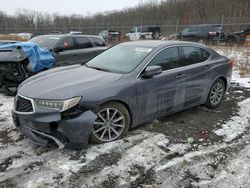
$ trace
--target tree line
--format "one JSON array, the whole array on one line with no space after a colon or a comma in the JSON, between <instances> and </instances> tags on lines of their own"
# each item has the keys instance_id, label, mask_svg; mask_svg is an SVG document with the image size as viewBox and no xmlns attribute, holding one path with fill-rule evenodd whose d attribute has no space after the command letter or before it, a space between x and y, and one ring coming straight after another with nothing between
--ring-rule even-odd
<instances>
[{"instance_id":1,"label":"tree line","mask_svg":"<svg viewBox=\"0 0 250 188\"><path fill-rule=\"evenodd\" d=\"M49 14L23 9L18 9L14 15L10 15L0 10L0 33L18 33L22 32L41 33L47 33L53 31L60 31L64 33L71 31L81 31L88 34L96 34L102 30L109 28L116 30L122 31L123 33L128 32L130 27L141 25L160 25L165 33L170 33L175 32L176 28L180 29L186 25L201 24L220 24L223 22L225 29L229 31L241 29L245 27L247 23L250 23L250 0L166 0L158 1L150 0L139 4L135 7L131 8L127 8L119 11L113 11L98 13L86 16L74 14L70 15Z\"/></svg>"}]
</instances>

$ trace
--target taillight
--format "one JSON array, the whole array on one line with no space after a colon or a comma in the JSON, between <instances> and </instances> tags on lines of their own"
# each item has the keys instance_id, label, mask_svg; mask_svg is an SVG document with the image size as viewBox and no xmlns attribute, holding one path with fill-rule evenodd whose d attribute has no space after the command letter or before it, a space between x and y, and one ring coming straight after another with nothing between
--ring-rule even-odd
<instances>
[{"instance_id":1,"label":"taillight","mask_svg":"<svg viewBox=\"0 0 250 188\"><path fill-rule=\"evenodd\" d=\"M233 67L235 65L235 61L233 60L229 60L228 65L229 63L230 67Z\"/></svg>"},{"instance_id":2,"label":"taillight","mask_svg":"<svg viewBox=\"0 0 250 188\"><path fill-rule=\"evenodd\" d=\"M208 35L211 36L216 36L217 34L217 32L208 32Z\"/></svg>"}]
</instances>

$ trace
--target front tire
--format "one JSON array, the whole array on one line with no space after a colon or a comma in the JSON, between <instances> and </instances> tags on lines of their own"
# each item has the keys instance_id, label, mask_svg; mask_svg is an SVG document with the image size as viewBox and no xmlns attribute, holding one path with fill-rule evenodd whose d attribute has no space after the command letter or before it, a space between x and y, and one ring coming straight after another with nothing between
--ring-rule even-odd
<instances>
[{"instance_id":1,"label":"front tire","mask_svg":"<svg viewBox=\"0 0 250 188\"><path fill-rule=\"evenodd\" d=\"M95 112L97 116L97 118L94 123L93 130L90 140L92 143L96 143L98 144L110 142L121 138L127 134L130 124L130 116L128 111L125 106L120 103L116 102L111 102L100 106Z\"/></svg>"},{"instance_id":2,"label":"front tire","mask_svg":"<svg viewBox=\"0 0 250 188\"><path fill-rule=\"evenodd\" d=\"M219 107L224 96L226 87L224 81L221 79L217 79L213 84L211 88L210 89L209 93L207 97L206 103L205 103L207 107L213 109L218 107L218 105Z\"/></svg>"}]
</instances>

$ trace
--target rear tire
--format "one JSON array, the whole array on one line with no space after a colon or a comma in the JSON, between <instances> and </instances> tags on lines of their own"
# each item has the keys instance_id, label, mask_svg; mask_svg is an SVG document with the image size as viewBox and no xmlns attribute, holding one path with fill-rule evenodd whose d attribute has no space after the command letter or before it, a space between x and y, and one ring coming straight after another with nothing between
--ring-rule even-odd
<instances>
[{"instance_id":1,"label":"rear tire","mask_svg":"<svg viewBox=\"0 0 250 188\"><path fill-rule=\"evenodd\" d=\"M231 37L227 39L229 40L226 41L226 45L229 46L234 46L238 44L236 43L238 43L236 38L235 37Z\"/></svg>"},{"instance_id":2,"label":"rear tire","mask_svg":"<svg viewBox=\"0 0 250 188\"><path fill-rule=\"evenodd\" d=\"M121 138L125 136L130 126L130 115L128 111L125 106L120 103L116 102L110 102L100 106L99 108L95 110L97 117L94 124L93 131L90 138L90 142L98 144L105 143L120 139Z\"/></svg>"},{"instance_id":3,"label":"rear tire","mask_svg":"<svg viewBox=\"0 0 250 188\"><path fill-rule=\"evenodd\" d=\"M207 97L205 105L209 108L213 109L219 107L224 96L226 87L224 81L221 79L217 79L213 84L210 89L209 93Z\"/></svg>"}]
</instances>

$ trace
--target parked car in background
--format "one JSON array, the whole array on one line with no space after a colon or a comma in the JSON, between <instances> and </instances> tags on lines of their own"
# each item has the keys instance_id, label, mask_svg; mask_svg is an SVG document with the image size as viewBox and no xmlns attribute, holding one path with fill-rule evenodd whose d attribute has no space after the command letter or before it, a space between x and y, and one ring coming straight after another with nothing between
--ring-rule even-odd
<instances>
[{"instance_id":1,"label":"parked car in background","mask_svg":"<svg viewBox=\"0 0 250 188\"><path fill-rule=\"evenodd\" d=\"M188 27L184 29L179 33L177 35L177 39L187 41L199 42L202 41L206 43L214 42L218 42L218 40L223 41L225 40L225 35L223 29L220 25L208 25L205 24L201 25L195 25Z\"/></svg>"},{"instance_id":2,"label":"parked car in background","mask_svg":"<svg viewBox=\"0 0 250 188\"><path fill-rule=\"evenodd\" d=\"M69 34L74 35L81 35L83 33L79 31L70 31Z\"/></svg>"},{"instance_id":3,"label":"parked car in background","mask_svg":"<svg viewBox=\"0 0 250 188\"><path fill-rule=\"evenodd\" d=\"M226 43L229 45L233 45L237 44L241 45L239 44L244 44L246 40L246 36L249 35L250 35L250 25L248 25L243 31L235 32L231 33L226 36Z\"/></svg>"},{"instance_id":4,"label":"parked car in background","mask_svg":"<svg viewBox=\"0 0 250 188\"><path fill-rule=\"evenodd\" d=\"M112 30L103 30L105 31L101 31L98 35L102 37L102 38L106 40L110 38L119 37L121 36L121 32Z\"/></svg>"},{"instance_id":5,"label":"parked car in background","mask_svg":"<svg viewBox=\"0 0 250 188\"><path fill-rule=\"evenodd\" d=\"M137 40L154 39L160 39L161 34L161 30L160 27L156 26L136 26L138 27L133 27L130 31L130 33L128 33L125 35L129 40L133 41Z\"/></svg>"},{"instance_id":6,"label":"parked car in background","mask_svg":"<svg viewBox=\"0 0 250 188\"><path fill-rule=\"evenodd\" d=\"M32 42L38 45L51 51L53 54L56 60L56 62L55 66L63 66L68 65L79 64L84 63L91 59L100 53L107 49L105 42L102 38L98 36L86 35L44 35L36 37L35 37L30 40L30 42Z\"/></svg>"},{"instance_id":7,"label":"parked car in background","mask_svg":"<svg viewBox=\"0 0 250 188\"><path fill-rule=\"evenodd\" d=\"M32 35L31 33L18 33L17 36L21 37L28 40L31 39Z\"/></svg>"},{"instance_id":8,"label":"parked car in background","mask_svg":"<svg viewBox=\"0 0 250 188\"><path fill-rule=\"evenodd\" d=\"M6 43L0 46L0 88L3 87L6 93L10 95L14 95L19 84L26 79L31 76L37 73L48 69L54 67L55 63L55 58L53 57L51 52L40 47L33 43L27 42L17 42L15 43Z\"/></svg>"},{"instance_id":9,"label":"parked car in background","mask_svg":"<svg viewBox=\"0 0 250 188\"><path fill-rule=\"evenodd\" d=\"M48 34L53 35L59 35L63 33L60 31L52 31Z\"/></svg>"},{"instance_id":10,"label":"parked car in background","mask_svg":"<svg viewBox=\"0 0 250 188\"><path fill-rule=\"evenodd\" d=\"M198 105L204 104L209 108L217 108L221 103L225 92L229 85L232 72L232 61L207 47L196 43L172 41L162 41L142 41L122 43L107 50L83 65L55 68L32 77L20 85L15 101L13 115L15 125L33 140L36 144L45 145L51 140L55 141L61 148L69 144L86 146L90 140L95 143L103 143L122 138L129 129L161 117Z\"/></svg>"},{"instance_id":11,"label":"parked car in background","mask_svg":"<svg viewBox=\"0 0 250 188\"><path fill-rule=\"evenodd\" d=\"M51 55L47 54L42 58L43 62L39 62L41 67L47 63L51 59L50 55L55 58L55 63L53 63L53 66L44 66L44 68L35 70L31 69L30 64L33 59L37 60L37 57L29 59L30 54L40 54L41 49L38 53L37 51L38 47L34 46L34 52L27 54L24 53L23 49L18 47L14 49L0 49L0 87L3 86L6 88L6 92L11 95L16 94L16 89L20 83L29 77L42 71L55 67L71 65L78 64L83 64L102 52L108 48L102 38L98 36L82 35L42 35L33 38L29 41L33 44L37 44L38 46L49 50ZM21 47L22 44L19 43Z\"/></svg>"}]
</instances>

